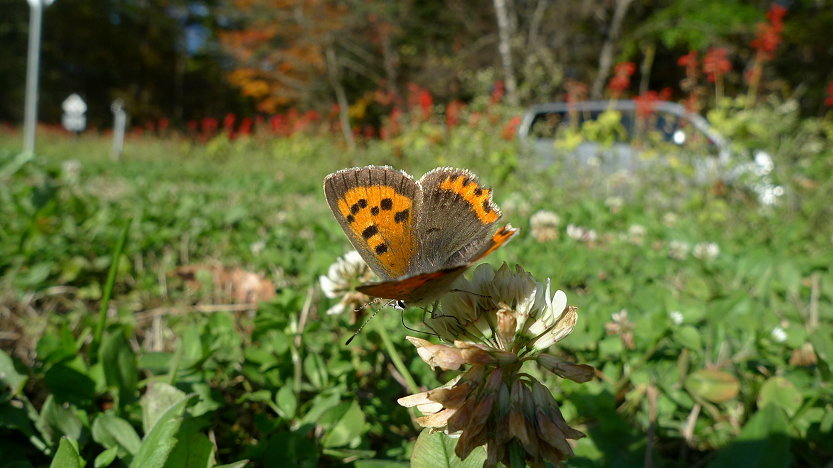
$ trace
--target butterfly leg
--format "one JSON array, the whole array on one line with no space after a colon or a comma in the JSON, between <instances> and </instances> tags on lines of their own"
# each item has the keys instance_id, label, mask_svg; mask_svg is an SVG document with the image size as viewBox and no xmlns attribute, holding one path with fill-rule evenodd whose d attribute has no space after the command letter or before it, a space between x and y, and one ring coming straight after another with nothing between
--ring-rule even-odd
<instances>
[{"instance_id":1,"label":"butterfly leg","mask_svg":"<svg viewBox=\"0 0 833 468\"><path fill-rule=\"evenodd\" d=\"M476 293L469 291L458 289L452 289L448 291L451 292L455 292L468 294L476 296L482 298L489 298L492 296L486 295L484 295Z\"/></svg>"},{"instance_id":2,"label":"butterfly leg","mask_svg":"<svg viewBox=\"0 0 833 468\"><path fill-rule=\"evenodd\" d=\"M431 330L431 332L422 332L436 336L440 336L437 332L426 320L426 316L434 317L434 314L438 306L439 301L435 301L431 307L431 311L429 312L428 308L422 307L422 322L425 326Z\"/></svg>"},{"instance_id":3,"label":"butterfly leg","mask_svg":"<svg viewBox=\"0 0 833 468\"><path fill-rule=\"evenodd\" d=\"M397 306L395 307L401 311L401 322L404 328L408 330L413 332L426 334L430 335L439 336L435 333L427 332L409 327L405 322L404 317L405 308L404 306L404 302L401 301L397 301ZM423 307L423 322L425 325L424 317L426 312ZM399 306L401 303L401 307Z\"/></svg>"}]
</instances>

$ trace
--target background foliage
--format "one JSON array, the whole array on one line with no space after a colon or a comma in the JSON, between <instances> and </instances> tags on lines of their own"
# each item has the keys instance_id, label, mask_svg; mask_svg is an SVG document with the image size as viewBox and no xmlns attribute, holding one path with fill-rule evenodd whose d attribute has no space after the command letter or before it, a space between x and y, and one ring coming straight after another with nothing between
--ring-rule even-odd
<instances>
[{"instance_id":1,"label":"background foliage","mask_svg":"<svg viewBox=\"0 0 833 468\"><path fill-rule=\"evenodd\" d=\"M189 121L235 113L241 117L282 113L291 108L327 113L334 104L352 108L352 125L378 124L376 114L390 109L373 110L373 93L388 92L396 107L403 108L414 83L431 92L439 103L466 102L490 92L497 81L507 79L501 72L495 11L490 2L472 3L458 0L386 2L310 0L273 3L259 0L98 0L79 3L58 1L44 10L40 114L43 121L56 124L60 119L60 103L71 93L78 93L89 103L89 122L99 128L111 125L110 102L122 98L136 126L166 118L174 127L185 128ZM727 78L728 88L744 88L744 74L755 59L748 46L771 3L767 1L607 0L576 2L568 0L507 1L511 51L521 104L564 99L565 78L590 83L600 77L603 84L611 70L601 67L600 51L609 43L613 62L631 61L640 65L635 93L675 86L684 73L675 63L678 57L692 50L704 53L711 47L727 47L734 70ZM800 0L781 3L788 9L780 49L767 70L768 91L795 95L804 114L820 114L827 84L833 79L833 64L826 42L820 39L833 27L833 9L828 1ZM0 122L22 120L28 13L25 1L1 0L0 54L7 59L0 66ZM610 37L615 9L626 3L619 37ZM336 99L341 87L346 100Z\"/></svg>"}]
</instances>

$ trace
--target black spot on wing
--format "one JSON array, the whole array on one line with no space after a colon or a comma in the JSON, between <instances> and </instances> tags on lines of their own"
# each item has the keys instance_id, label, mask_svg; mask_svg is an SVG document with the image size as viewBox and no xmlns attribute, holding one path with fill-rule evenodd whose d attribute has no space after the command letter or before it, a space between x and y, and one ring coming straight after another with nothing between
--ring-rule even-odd
<instances>
[{"instance_id":1,"label":"black spot on wing","mask_svg":"<svg viewBox=\"0 0 833 468\"><path fill-rule=\"evenodd\" d=\"M362 231L362 237L367 240L368 239L372 237L378 233L378 229L376 225L371 225L367 227Z\"/></svg>"},{"instance_id":2,"label":"black spot on wing","mask_svg":"<svg viewBox=\"0 0 833 468\"><path fill-rule=\"evenodd\" d=\"M409 209L405 209L396 213L394 216L394 221L397 223L403 223L407 221L409 217Z\"/></svg>"}]
</instances>

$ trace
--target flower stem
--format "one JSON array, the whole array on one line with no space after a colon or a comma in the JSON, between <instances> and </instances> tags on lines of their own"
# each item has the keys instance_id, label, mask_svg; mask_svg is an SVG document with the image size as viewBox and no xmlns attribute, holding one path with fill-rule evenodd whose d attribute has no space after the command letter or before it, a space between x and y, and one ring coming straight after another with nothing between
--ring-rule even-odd
<instances>
[{"instance_id":1,"label":"flower stem","mask_svg":"<svg viewBox=\"0 0 833 468\"><path fill-rule=\"evenodd\" d=\"M523 459L521 447L518 445L517 441L513 441L509 446L510 460L510 468L525 468L526 464Z\"/></svg>"},{"instance_id":2,"label":"flower stem","mask_svg":"<svg viewBox=\"0 0 833 468\"><path fill-rule=\"evenodd\" d=\"M394 366L403 377L408 385L409 392L418 393L420 389L402 360L390 337L388 330L384 325L380 319L375 322L371 322L382 340L384 346Z\"/></svg>"}]
</instances>

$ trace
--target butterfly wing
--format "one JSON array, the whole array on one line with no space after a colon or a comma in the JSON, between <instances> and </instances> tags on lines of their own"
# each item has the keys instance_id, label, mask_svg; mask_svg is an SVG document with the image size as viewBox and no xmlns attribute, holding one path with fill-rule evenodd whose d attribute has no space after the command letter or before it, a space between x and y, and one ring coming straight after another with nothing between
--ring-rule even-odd
<instances>
[{"instance_id":1,"label":"butterfly wing","mask_svg":"<svg viewBox=\"0 0 833 468\"><path fill-rule=\"evenodd\" d=\"M422 211L416 227L416 233L419 244L417 257L410 273L415 274L457 266L470 263L472 256L490 240L494 225L501 218L501 212L492 199L492 190L482 186L475 175L465 169L437 168L423 176L419 183L422 189Z\"/></svg>"},{"instance_id":2,"label":"butterfly wing","mask_svg":"<svg viewBox=\"0 0 833 468\"><path fill-rule=\"evenodd\" d=\"M394 280L368 284L357 287L357 291L375 297L400 300L410 304L418 305L427 304L450 289L453 282L467 269L469 265L462 265L456 267L407 277L399 280Z\"/></svg>"},{"instance_id":3,"label":"butterfly wing","mask_svg":"<svg viewBox=\"0 0 833 468\"><path fill-rule=\"evenodd\" d=\"M479 244L479 249L467 252L471 258L464 264L436 271L418 274L400 279L367 284L357 287L358 291L371 296L398 300L417 305L430 303L451 288L454 281L472 265L506 243L517 233L517 229L508 224L499 230L485 242Z\"/></svg>"},{"instance_id":4,"label":"butterfly wing","mask_svg":"<svg viewBox=\"0 0 833 468\"><path fill-rule=\"evenodd\" d=\"M416 226L416 257L405 277L362 286L357 290L372 296L400 300L414 304L428 304L450 289L453 283L466 269L510 240L519 231L508 224L491 235L495 223L501 218L500 209L492 202L491 189L482 187L475 175L463 169L438 168L425 175L419 182L422 193L422 207Z\"/></svg>"},{"instance_id":5,"label":"butterfly wing","mask_svg":"<svg viewBox=\"0 0 833 468\"><path fill-rule=\"evenodd\" d=\"M342 170L327 176L324 181L325 196L334 215L353 245L374 272L383 280L390 280L404 276L411 270L418 248L415 225L418 221L422 199L421 188L413 178L402 172L389 167L369 166Z\"/></svg>"}]
</instances>

